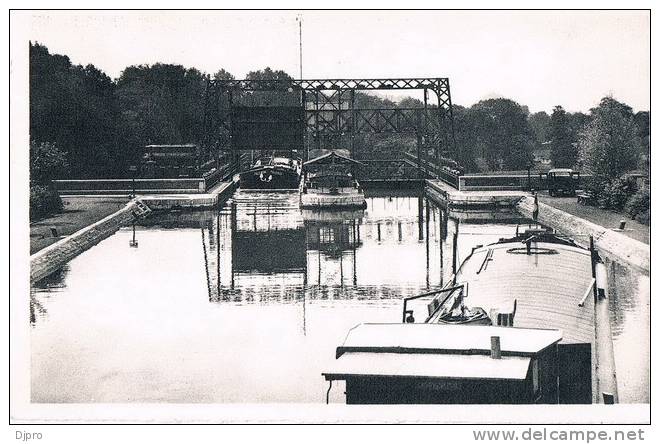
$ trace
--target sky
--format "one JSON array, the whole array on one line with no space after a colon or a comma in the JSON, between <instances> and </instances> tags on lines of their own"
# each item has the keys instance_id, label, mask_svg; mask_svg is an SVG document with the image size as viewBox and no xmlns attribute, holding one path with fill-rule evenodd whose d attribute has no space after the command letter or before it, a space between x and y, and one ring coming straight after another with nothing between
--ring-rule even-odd
<instances>
[{"instance_id":1,"label":"sky","mask_svg":"<svg viewBox=\"0 0 660 444\"><path fill-rule=\"evenodd\" d=\"M175 63L213 74L222 67L240 79L248 72L269 66L299 77L299 38L297 16L302 16L303 78L449 77L453 104L468 106L486 98L507 97L527 106L532 112L550 110L560 104L569 111L587 111L609 94L639 111L650 108L650 17L647 11L306 11L173 11L165 12L125 11L49 12L28 12L28 38L46 45L52 53L67 54L74 64L93 64L113 78L117 78L125 67L136 64Z\"/></svg>"}]
</instances>

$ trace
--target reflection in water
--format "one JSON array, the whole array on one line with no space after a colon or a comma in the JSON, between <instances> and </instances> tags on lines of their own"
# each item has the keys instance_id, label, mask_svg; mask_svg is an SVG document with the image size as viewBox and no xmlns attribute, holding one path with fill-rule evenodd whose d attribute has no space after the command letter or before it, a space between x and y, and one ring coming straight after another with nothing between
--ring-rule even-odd
<instances>
[{"instance_id":1,"label":"reflection in water","mask_svg":"<svg viewBox=\"0 0 660 444\"><path fill-rule=\"evenodd\" d=\"M650 277L605 258L608 274L608 284L609 306L614 347L615 361L620 402L650 402L650 357L649 350L650 328Z\"/></svg>"},{"instance_id":2,"label":"reflection in water","mask_svg":"<svg viewBox=\"0 0 660 444\"><path fill-rule=\"evenodd\" d=\"M40 289L43 293L43 299L47 299L66 289L66 278L69 272L70 268L69 264L65 264L64 266L42 279L36 286L39 290L31 290L30 295L29 317L31 326L37 322L37 319L42 320L46 318L48 312L43 303L36 296L36 294Z\"/></svg>"},{"instance_id":3,"label":"reflection in water","mask_svg":"<svg viewBox=\"0 0 660 444\"><path fill-rule=\"evenodd\" d=\"M400 322L401 298L439 287L452 276L452 264L465 259L473 247L513 235L520 219L507 212L444 212L416 192L377 194L367 197L367 210L355 212L300 212L296 193L239 191L218 211L170 213L152 216L135 229L140 248L130 248L134 227L127 227L71 261L66 267L35 285L31 297L32 402L324 402L326 386L319 372L333 360L336 346L342 342L349 328L363 322ZM621 400L628 403L648 400L648 354L639 349L648 328L648 278L637 276L617 265L610 290Z\"/></svg>"},{"instance_id":4,"label":"reflection in water","mask_svg":"<svg viewBox=\"0 0 660 444\"><path fill-rule=\"evenodd\" d=\"M437 207L432 209L421 196L369 197L367 210L330 212L298 210L297 195L238 191L217 215L202 220L201 237L205 261L209 300L243 302L278 300L299 301L307 298L336 299L364 298L375 299L407 296L416 292L441 285L441 274L428 272L432 264L440 265L439 230L434 228L432 234L424 216L436 218Z\"/></svg>"}]
</instances>

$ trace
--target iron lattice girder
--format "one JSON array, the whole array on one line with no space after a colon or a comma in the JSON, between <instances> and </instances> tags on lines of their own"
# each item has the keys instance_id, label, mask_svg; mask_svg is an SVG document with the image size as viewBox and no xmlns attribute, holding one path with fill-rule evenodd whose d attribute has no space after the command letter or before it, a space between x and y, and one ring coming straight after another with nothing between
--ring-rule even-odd
<instances>
[{"instance_id":1,"label":"iron lattice girder","mask_svg":"<svg viewBox=\"0 0 660 444\"><path fill-rule=\"evenodd\" d=\"M218 144L221 150L226 146L233 150L230 134L232 125L230 115L234 100L246 93L257 91L299 92L301 103L305 110L304 120L306 132L313 135L316 140L325 135L332 136L361 133L414 133L418 136L424 136L425 144L431 143L436 146L449 147L455 152L452 103L448 78L384 78L378 79L351 79L261 80L209 80L205 97L205 140ZM424 108L404 109L354 109L354 92L361 90L424 90ZM428 89L437 94L438 107L427 106Z\"/></svg>"},{"instance_id":2,"label":"iron lattice girder","mask_svg":"<svg viewBox=\"0 0 660 444\"><path fill-rule=\"evenodd\" d=\"M342 109L306 110L307 129L313 133L317 131L321 133L349 133L353 131L357 133L423 133L425 128L434 131L441 129L441 119L445 114L444 110L439 110L435 108L430 108L426 110L422 108L394 108L390 109Z\"/></svg>"},{"instance_id":3,"label":"iron lattice girder","mask_svg":"<svg viewBox=\"0 0 660 444\"><path fill-rule=\"evenodd\" d=\"M449 78L386 78L384 79L342 79L264 80L250 80L246 79L236 80L209 80L209 87L223 92L258 91L272 91L303 90L311 93L319 91L379 90L422 90L426 89L433 90L438 96L439 107L451 108L451 101L449 91Z\"/></svg>"}]
</instances>

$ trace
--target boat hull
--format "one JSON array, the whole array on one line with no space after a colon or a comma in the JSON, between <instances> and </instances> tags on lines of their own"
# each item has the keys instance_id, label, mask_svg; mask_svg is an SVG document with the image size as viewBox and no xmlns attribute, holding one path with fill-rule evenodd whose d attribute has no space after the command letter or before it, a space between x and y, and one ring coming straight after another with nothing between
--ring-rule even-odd
<instances>
[{"instance_id":1,"label":"boat hull","mask_svg":"<svg viewBox=\"0 0 660 444\"><path fill-rule=\"evenodd\" d=\"M300 205L301 209L365 209L367 205L366 200L363 193L357 191L354 193L328 194L322 193L301 193L300 200Z\"/></svg>"},{"instance_id":2,"label":"boat hull","mask_svg":"<svg viewBox=\"0 0 660 444\"><path fill-rule=\"evenodd\" d=\"M251 170L240 174L240 187L246 189L298 189L301 177L299 173L294 169L268 166L261 168Z\"/></svg>"}]
</instances>

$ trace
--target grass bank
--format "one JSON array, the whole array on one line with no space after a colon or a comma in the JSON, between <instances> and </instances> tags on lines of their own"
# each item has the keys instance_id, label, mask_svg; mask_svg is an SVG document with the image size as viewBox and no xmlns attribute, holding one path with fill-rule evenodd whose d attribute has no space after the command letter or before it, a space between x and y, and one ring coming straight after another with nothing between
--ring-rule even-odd
<instances>
[{"instance_id":1,"label":"grass bank","mask_svg":"<svg viewBox=\"0 0 660 444\"><path fill-rule=\"evenodd\" d=\"M96 222L124 207L129 200L128 197L86 196L77 197L73 196L63 196L64 211L56 215L34 222L30 224L30 255L56 242L60 239ZM55 228L58 237L52 235L51 228Z\"/></svg>"}]
</instances>

